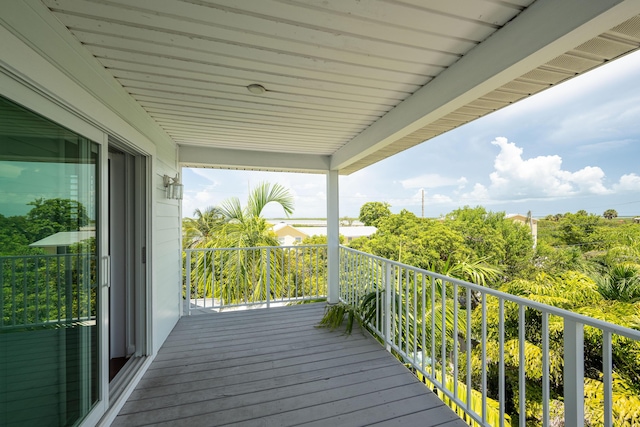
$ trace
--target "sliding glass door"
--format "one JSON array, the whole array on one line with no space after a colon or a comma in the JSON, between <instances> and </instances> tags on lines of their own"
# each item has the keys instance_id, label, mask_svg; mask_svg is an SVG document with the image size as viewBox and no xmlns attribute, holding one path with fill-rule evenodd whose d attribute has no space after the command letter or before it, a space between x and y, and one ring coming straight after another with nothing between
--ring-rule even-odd
<instances>
[{"instance_id":1,"label":"sliding glass door","mask_svg":"<svg viewBox=\"0 0 640 427\"><path fill-rule=\"evenodd\" d=\"M99 348L98 330L100 326L98 281L99 215L99 194L100 146L0 96L0 426L62 426L78 424L98 401L100 393Z\"/></svg>"}]
</instances>

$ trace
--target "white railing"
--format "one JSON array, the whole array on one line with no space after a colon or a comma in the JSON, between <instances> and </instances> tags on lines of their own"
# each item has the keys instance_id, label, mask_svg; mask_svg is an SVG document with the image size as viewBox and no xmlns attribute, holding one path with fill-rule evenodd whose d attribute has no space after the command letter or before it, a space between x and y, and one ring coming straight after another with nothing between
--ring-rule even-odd
<instances>
[{"instance_id":1,"label":"white railing","mask_svg":"<svg viewBox=\"0 0 640 427\"><path fill-rule=\"evenodd\" d=\"M340 248L340 300L356 307L366 306L365 319L370 329L390 351L399 357L438 390L438 394L451 402L460 415L471 424L504 426L511 423L505 409L506 395L517 391L506 389L505 374L506 345L517 349L518 414L527 414L526 363L542 365L542 395L539 402L542 408L542 426L550 426L551 366L562 365L565 426L584 426L584 338L585 326L601 333L602 344L603 426L613 426L613 370L612 339L619 336L640 342L640 332L543 304L344 247ZM527 339L531 334L539 336L542 360L526 360ZM496 364L495 352L488 354L490 348L495 350L497 344L498 384L487 384L489 364ZM550 339L563 339L564 364L561 355L550 355ZM517 339L505 342L505 329L517 330ZM517 324L505 325L505 314L516 314ZM560 326L560 337L550 331L550 321ZM480 358L479 366L472 366L472 353ZM526 416L518 416L519 426L526 426ZM534 317L540 326L530 331L532 322Z\"/></svg>"},{"instance_id":2,"label":"white railing","mask_svg":"<svg viewBox=\"0 0 640 427\"><path fill-rule=\"evenodd\" d=\"M96 292L95 294L96 272L95 256L84 254L60 254L58 255L38 255L6 256L0 257L0 329L70 324L75 322L95 319Z\"/></svg>"},{"instance_id":3,"label":"white railing","mask_svg":"<svg viewBox=\"0 0 640 427\"><path fill-rule=\"evenodd\" d=\"M218 310L236 307L250 307L278 305L327 297L327 245L301 245L299 246L286 246L239 248L192 249L185 250L185 286L184 295L189 304L188 312L195 308L205 308Z\"/></svg>"}]
</instances>

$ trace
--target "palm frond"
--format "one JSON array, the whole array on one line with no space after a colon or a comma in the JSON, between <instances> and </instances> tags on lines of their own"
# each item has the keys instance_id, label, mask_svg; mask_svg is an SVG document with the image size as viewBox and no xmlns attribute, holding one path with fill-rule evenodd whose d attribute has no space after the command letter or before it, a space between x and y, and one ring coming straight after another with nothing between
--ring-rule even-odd
<instances>
[{"instance_id":1,"label":"palm frond","mask_svg":"<svg viewBox=\"0 0 640 427\"><path fill-rule=\"evenodd\" d=\"M236 197L232 197L224 200L218 208L221 213L225 218L228 221L226 222L233 221L243 222L244 218L244 212L242 208L240 200Z\"/></svg>"},{"instance_id":2,"label":"palm frond","mask_svg":"<svg viewBox=\"0 0 640 427\"><path fill-rule=\"evenodd\" d=\"M294 212L294 200L288 189L277 183L272 185L267 182L263 182L254 188L249 197L246 212L246 214L253 217L257 217L261 216L263 210L267 204L274 202L281 205L287 216Z\"/></svg>"}]
</instances>

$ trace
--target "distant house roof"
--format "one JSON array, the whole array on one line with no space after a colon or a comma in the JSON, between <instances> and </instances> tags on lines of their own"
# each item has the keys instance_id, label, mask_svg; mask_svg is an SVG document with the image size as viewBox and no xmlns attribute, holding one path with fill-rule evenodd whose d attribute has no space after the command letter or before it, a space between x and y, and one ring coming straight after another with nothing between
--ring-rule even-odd
<instances>
[{"instance_id":1,"label":"distant house roof","mask_svg":"<svg viewBox=\"0 0 640 427\"><path fill-rule=\"evenodd\" d=\"M91 238L95 237L95 230L82 230L80 231L59 232L44 238L31 244L28 246L37 247L58 247L69 246Z\"/></svg>"},{"instance_id":2,"label":"distant house roof","mask_svg":"<svg viewBox=\"0 0 640 427\"><path fill-rule=\"evenodd\" d=\"M274 225L272 228L278 237L283 237L289 235L289 236L298 237L304 238L310 236L299 229L283 222Z\"/></svg>"},{"instance_id":3,"label":"distant house roof","mask_svg":"<svg viewBox=\"0 0 640 427\"><path fill-rule=\"evenodd\" d=\"M528 219L526 215L518 214L506 214L505 218L517 221L524 223L526 223ZM534 223L534 224L538 222L538 220L534 218L531 218L532 223Z\"/></svg>"}]
</instances>

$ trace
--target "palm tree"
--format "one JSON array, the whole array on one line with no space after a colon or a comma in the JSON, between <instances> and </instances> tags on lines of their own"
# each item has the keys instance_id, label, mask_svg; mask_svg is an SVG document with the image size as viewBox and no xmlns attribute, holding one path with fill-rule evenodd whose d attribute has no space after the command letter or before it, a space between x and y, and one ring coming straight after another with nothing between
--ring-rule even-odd
<instances>
[{"instance_id":1,"label":"palm tree","mask_svg":"<svg viewBox=\"0 0 640 427\"><path fill-rule=\"evenodd\" d=\"M225 219L223 233L228 247L242 247L275 246L279 244L274 233L270 231L270 226L262 216L262 212L269 203L276 203L280 205L288 216L293 212L294 206L293 198L287 189L279 184L271 184L264 182L253 189L249 196L246 206L243 208L237 196L226 200L217 208Z\"/></svg>"},{"instance_id":2,"label":"palm tree","mask_svg":"<svg viewBox=\"0 0 640 427\"><path fill-rule=\"evenodd\" d=\"M197 247L209 249L218 248L237 248L234 250L201 253L196 262L197 282L196 286L204 295L223 299L228 303L245 303L260 300L266 297L265 275L267 260L271 266L272 279L282 275L283 258L286 254L282 251L266 251L255 248L270 246L278 246L278 240L270 226L261 215L267 204L276 203L280 205L288 217L293 211L293 197L286 188L279 184L272 184L263 182L252 190L244 208L237 197L225 200L217 207L207 211L200 217L212 219L200 221L194 220L196 224L206 225L207 237L198 242ZM271 290L271 294L275 295L280 291L274 286ZM215 280L217 284L224 283L224 287L212 287ZM272 283L283 283L283 280L272 280Z\"/></svg>"},{"instance_id":3,"label":"palm tree","mask_svg":"<svg viewBox=\"0 0 640 427\"><path fill-rule=\"evenodd\" d=\"M624 302L633 303L640 301L640 268L636 264L626 263L622 263L613 266L604 275L599 275L594 278L600 293L606 300L615 300Z\"/></svg>"},{"instance_id":4,"label":"palm tree","mask_svg":"<svg viewBox=\"0 0 640 427\"><path fill-rule=\"evenodd\" d=\"M225 220L225 218L217 207L209 207L202 211L197 208L194 212L194 218L184 218L182 225L183 227L183 246L186 248L191 248L204 247L208 241L214 238L215 233L220 230Z\"/></svg>"}]
</instances>

